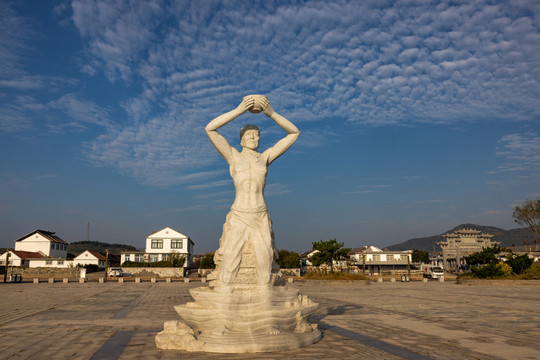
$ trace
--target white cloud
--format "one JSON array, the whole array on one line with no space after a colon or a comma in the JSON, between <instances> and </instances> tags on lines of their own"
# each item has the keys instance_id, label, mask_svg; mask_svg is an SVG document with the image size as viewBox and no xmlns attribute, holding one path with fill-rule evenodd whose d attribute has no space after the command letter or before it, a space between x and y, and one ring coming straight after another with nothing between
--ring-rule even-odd
<instances>
[{"instance_id":1,"label":"white cloud","mask_svg":"<svg viewBox=\"0 0 540 360\"><path fill-rule=\"evenodd\" d=\"M287 184L276 183L267 184L267 185L265 189L265 194L267 197L270 196L275 196L289 193L292 191L291 190Z\"/></svg>"},{"instance_id":2,"label":"white cloud","mask_svg":"<svg viewBox=\"0 0 540 360\"><path fill-rule=\"evenodd\" d=\"M215 181L208 183L193 185L188 186L187 188L191 190L205 190L211 188L224 186L229 185L231 184L231 180L217 180L219 181Z\"/></svg>"},{"instance_id":3,"label":"white cloud","mask_svg":"<svg viewBox=\"0 0 540 360\"><path fill-rule=\"evenodd\" d=\"M48 103L48 108L62 110L68 117L68 122L51 125L56 128L71 127L77 127L84 128L84 124L95 124L105 128L112 128L112 125L109 119L110 117L109 112L90 101L80 99L73 94L66 94L55 100Z\"/></svg>"},{"instance_id":4,"label":"white cloud","mask_svg":"<svg viewBox=\"0 0 540 360\"><path fill-rule=\"evenodd\" d=\"M213 171L196 171L214 162L219 156L204 133L203 127L190 119L153 118L146 123L138 124L112 131L100 136L94 141L87 144L86 151L87 156L97 164L111 166L145 184L160 186L167 186L178 183L198 181L205 181L224 172L223 170Z\"/></svg>"},{"instance_id":5,"label":"white cloud","mask_svg":"<svg viewBox=\"0 0 540 360\"><path fill-rule=\"evenodd\" d=\"M141 82L143 89L140 96L128 100L124 103L132 118L150 113L151 103L162 100L178 102L180 112L187 106L197 109L207 106L210 98L215 109L251 91L265 92L282 104L283 109L300 121L326 118L337 115L353 123L381 125L409 122L454 122L464 118L520 120L538 117L538 82L540 74L534 65L540 36L531 12L538 12L537 7L529 3L487 5L481 2L451 5L417 1L405 1L385 4L375 3L313 1L303 5L239 4L235 3L173 4L163 1L142 2L134 1L73 1L73 22L86 43L84 67L94 74L101 70L111 81Z\"/></svg>"},{"instance_id":6,"label":"white cloud","mask_svg":"<svg viewBox=\"0 0 540 360\"><path fill-rule=\"evenodd\" d=\"M540 136L533 132L527 132L525 133L516 133L503 136L499 141L500 145L496 150L496 155L502 159L502 162L492 174L499 174L512 173L515 180L520 178L524 181L539 181L540 177Z\"/></svg>"},{"instance_id":7,"label":"white cloud","mask_svg":"<svg viewBox=\"0 0 540 360\"><path fill-rule=\"evenodd\" d=\"M22 76L27 75L20 70L25 54L32 50L28 46L28 41L37 35L31 25L31 19L25 17L20 15L15 11L13 3L7 2L0 2L0 78L6 78L10 79L13 75L18 76Z\"/></svg>"},{"instance_id":8,"label":"white cloud","mask_svg":"<svg viewBox=\"0 0 540 360\"><path fill-rule=\"evenodd\" d=\"M31 90L38 89L43 87L42 79L38 77L34 77L25 75L20 77L3 80L0 80L0 88L9 88L19 90Z\"/></svg>"},{"instance_id":9,"label":"white cloud","mask_svg":"<svg viewBox=\"0 0 540 360\"><path fill-rule=\"evenodd\" d=\"M310 122L311 129L304 130L298 144L307 147L324 145L335 133L328 121L347 122L353 126L382 126L417 123L454 123L464 121L537 121L540 115L540 69L537 65L540 31L538 27L539 5L528 1L487 4L483 1L442 4L426 1L369 2L347 1L312 1L305 3L257 3L209 1L202 2L74 0L72 21L83 41L83 51L77 55L81 71L93 77L103 76L116 86L129 91L118 103L126 113L122 119L106 105L66 90L46 102L50 111L59 111L67 115L56 129L84 130L91 124L99 125L105 133L88 142L85 154L97 164L114 167L144 183L166 185L188 181L192 173L205 174L204 181L210 184L216 181L206 167L219 159L203 131L205 124L222 112L232 109L245 94L266 93L277 111L295 123ZM21 91L36 91L45 78L23 72L16 61L26 49L31 33L29 23L3 4L8 25L19 30L14 39L1 33L0 44L7 44L8 51L0 50L0 57L7 65L0 66L0 74L6 74L16 67L18 75L0 78L0 86ZM26 126L16 126L16 119L30 119L29 108L11 107L1 126L15 131ZM508 163L507 170L528 166L515 160ZM56 14L68 12L61 5L53 9ZM325 125L312 125L321 119Z\"/></svg>"},{"instance_id":10,"label":"white cloud","mask_svg":"<svg viewBox=\"0 0 540 360\"><path fill-rule=\"evenodd\" d=\"M103 67L106 75L112 82L121 79L127 81L132 75L132 69L141 53L146 51L158 34L154 32L160 24L160 18L166 10L162 1L119 1L115 2L103 1L72 1L73 20L82 37L89 40L87 51L92 68L97 67Z\"/></svg>"}]
</instances>

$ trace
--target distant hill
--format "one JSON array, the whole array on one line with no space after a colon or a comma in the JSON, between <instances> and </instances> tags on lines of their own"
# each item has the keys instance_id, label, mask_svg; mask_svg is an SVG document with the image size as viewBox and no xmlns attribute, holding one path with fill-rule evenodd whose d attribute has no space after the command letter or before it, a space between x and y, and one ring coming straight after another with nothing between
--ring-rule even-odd
<instances>
[{"instance_id":1,"label":"distant hill","mask_svg":"<svg viewBox=\"0 0 540 360\"><path fill-rule=\"evenodd\" d=\"M468 228L482 231L482 232L494 235L492 239L494 241L500 242L500 246L505 247L523 245L523 241L527 241L528 244L534 243L534 237L526 229L522 228L507 230L491 226L485 226L473 224L462 224L450 230L444 232L440 234L422 238L414 238L398 244L387 246L388 250L399 251L417 249L430 252L434 251L441 251L441 247L436 243L445 239L441 235L461 229Z\"/></svg>"},{"instance_id":2,"label":"distant hill","mask_svg":"<svg viewBox=\"0 0 540 360\"><path fill-rule=\"evenodd\" d=\"M106 243L95 241L78 241L70 244L68 248L68 252L76 256L80 254L86 250L96 251L104 255L107 249L109 250L109 254L116 255L120 255L120 252L125 251L138 251L134 246L122 244L114 244Z\"/></svg>"}]
</instances>

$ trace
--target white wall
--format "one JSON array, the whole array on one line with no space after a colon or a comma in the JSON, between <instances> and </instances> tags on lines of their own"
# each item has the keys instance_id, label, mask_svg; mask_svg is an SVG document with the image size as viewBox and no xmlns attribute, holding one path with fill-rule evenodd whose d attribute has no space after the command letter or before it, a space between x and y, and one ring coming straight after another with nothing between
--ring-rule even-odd
<instances>
[{"instance_id":1,"label":"white wall","mask_svg":"<svg viewBox=\"0 0 540 360\"><path fill-rule=\"evenodd\" d=\"M10 266L22 266L22 260L17 256L12 253L10 253L9 260ZM0 266L5 266L5 264L7 256L7 252L3 253L5 254L0 255Z\"/></svg>"},{"instance_id":2,"label":"white wall","mask_svg":"<svg viewBox=\"0 0 540 360\"><path fill-rule=\"evenodd\" d=\"M45 255L53 257L60 257L67 258L67 245L63 244L57 244L52 242L37 232L27 238L20 241L15 241L15 250L27 251L32 252L37 252L41 251Z\"/></svg>"},{"instance_id":3,"label":"white wall","mask_svg":"<svg viewBox=\"0 0 540 360\"><path fill-rule=\"evenodd\" d=\"M75 265L82 265L80 266L89 265L97 265L101 268L105 268L105 261L101 260L100 260L94 255L88 251L87 250L82 253L81 254L74 258L73 263Z\"/></svg>"},{"instance_id":4,"label":"white wall","mask_svg":"<svg viewBox=\"0 0 540 360\"><path fill-rule=\"evenodd\" d=\"M46 239L39 235L36 234L31 237L20 241L15 242L15 250L34 252L41 252L46 255L50 257L50 240Z\"/></svg>"},{"instance_id":5,"label":"white wall","mask_svg":"<svg viewBox=\"0 0 540 360\"><path fill-rule=\"evenodd\" d=\"M74 266L73 261L69 261L60 259L31 259L29 262L29 267L33 268L40 267L61 268L66 268L72 266ZM63 262L60 265L59 262Z\"/></svg>"}]
</instances>

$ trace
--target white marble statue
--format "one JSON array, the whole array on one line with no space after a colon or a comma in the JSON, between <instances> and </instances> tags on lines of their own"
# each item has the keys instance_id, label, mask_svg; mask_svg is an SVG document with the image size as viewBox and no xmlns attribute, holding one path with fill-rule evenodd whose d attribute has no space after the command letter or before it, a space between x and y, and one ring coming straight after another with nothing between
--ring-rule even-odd
<instances>
[{"instance_id":1,"label":"white marble statue","mask_svg":"<svg viewBox=\"0 0 540 360\"><path fill-rule=\"evenodd\" d=\"M276 267L273 260L278 257L274 244L271 219L268 213L264 197L264 191L268 166L288 149L297 139L300 133L296 126L273 110L267 98L259 95L246 96L237 108L216 118L207 125L206 132L218 151L228 163L236 191L236 196L230 212L227 216L219 248L215 255L215 262L220 265L220 278L221 286L231 285L239 270L242 257L242 250L248 240L252 243L257 267L259 285L271 285L271 270ZM255 125L245 125L240 132L240 143L243 148L240 152L230 145L224 137L217 132L218 129L254 107L262 109L265 115L273 120L289 134L262 153L258 153L260 131Z\"/></svg>"},{"instance_id":2,"label":"white marble statue","mask_svg":"<svg viewBox=\"0 0 540 360\"><path fill-rule=\"evenodd\" d=\"M237 108L214 119L206 127L207 134L219 152L228 163L236 191L236 197L225 222L219 248L215 253L216 270L208 277L210 286L193 288L190 292L195 301L174 307L184 321L169 321L164 324L164 330L156 336L156 345L162 349L232 353L251 353L284 350L312 344L322 337L316 326L306 321L319 305L299 293L297 289L287 286L279 274L279 268L275 261L277 253L274 243L274 236L264 197L264 191L268 166L288 149L298 138L299 130L289 121L274 111L266 97L259 95L251 95L245 97ZM289 134L262 153L258 152L260 132L256 126L246 125L240 132L241 151L236 150L216 131L221 127L248 111L255 113L263 112Z\"/></svg>"}]
</instances>

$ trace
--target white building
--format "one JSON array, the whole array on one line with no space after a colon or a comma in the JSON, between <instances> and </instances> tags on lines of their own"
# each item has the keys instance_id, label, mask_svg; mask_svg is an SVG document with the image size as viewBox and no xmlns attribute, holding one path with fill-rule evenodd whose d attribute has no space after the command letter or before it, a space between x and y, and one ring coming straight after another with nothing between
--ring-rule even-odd
<instances>
[{"instance_id":1,"label":"white building","mask_svg":"<svg viewBox=\"0 0 540 360\"><path fill-rule=\"evenodd\" d=\"M17 266L34 268L41 267L59 267L63 268L73 266L73 262L65 258L57 257L50 257L45 255L41 252L36 252L16 250L10 250L0 256L0 266L5 266L6 259L9 252L9 266Z\"/></svg>"},{"instance_id":2,"label":"white building","mask_svg":"<svg viewBox=\"0 0 540 360\"><path fill-rule=\"evenodd\" d=\"M20 238L15 241L15 249L5 253L0 256L0 265L5 265L6 259L9 252L9 264L13 266L34 267L64 267L73 266L72 262L67 260L67 249L69 244L65 241L57 236L53 232L42 230L36 230Z\"/></svg>"},{"instance_id":3,"label":"white building","mask_svg":"<svg viewBox=\"0 0 540 360\"><path fill-rule=\"evenodd\" d=\"M404 251L391 251L383 250L374 246L366 246L364 247L354 249L349 253L351 261L360 269L362 269L371 274L380 274L386 272L392 273L398 271L408 270L412 261L412 251L408 250Z\"/></svg>"},{"instance_id":4,"label":"white building","mask_svg":"<svg viewBox=\"0 0 540 360\"><path fill-rule=\"evenodd\" d=\"M82 266L90 264L94 264L101 268L105 268L106 258L97 252L88 250L85 251L73 259L67 259L67 255L68 243L50 231L40 230L36 230L20 238L15 241L15 250L11 250L1 255L0 256L0 265L5 265L8 252L9 252L9 265L36 268L40 267L61 268L65 268L80 265Z\"/></svg>"},{"instance_id":5,"label":"white building","mask_svg":"<svg viewBox=\"0 0 540 360\"><path fill-rule=\"evenodd\" d=\"M79 266L92 265L96 265L103 270L106 266L106 257L96 251L86 250L77 256L73 260L73 266L81 265Z\"/></svg>"},{"instance_id":6,"label":"white building","mask_svg":"<svg viewBox=\"0 0 540 360\"><path fill-rule=\"evenodd\" d=\"M15 250L34 252L40 252L46 256L54 258L62 258L66 259L67 255L68 243L54 234L56 233L43 230L36 230L20 238L15 241Z\"/></svg>"},{"instance_id":7,"label":"white building","mask_svg":"<svg viewBox=\"0 0 540 360\"><path fill-rule=\"evenodd\" d=\"M9 266L18 266L29 267L31 259L41 259L46 258L44 254L38 252L34 252L15 250L9 250L0 256L0 266L5 266L8 253L9 253Z\"/></svg>"},{"instance_id":8,"label":"white building","mask_svg":"<svg viewBox=\"0 0 540 360\"><path fill-rule=\"evenodd\" d=\"M127 261L142 262L155 262L167 260L170 260L172 255L175 254L185 255L186 259L184 267L188 268L192 266L193 242L189 237L169 227L167 227L159 231L153 233L146 238L146 247L145 252L123 252L121 255L121 264Z\"/></svg>"},{"instance_id":9,"label":"white building","mask_svg":"<svg viewBox=\"0 0 540 360\"><path fill-rule=\"evenodd\" d=\"M300 254L301 261L301 265L304 266L313 266L312 262L311 261L311 256L321 251L317 250L312 250L305 253Z\"/></svg>"}]
</instances>

